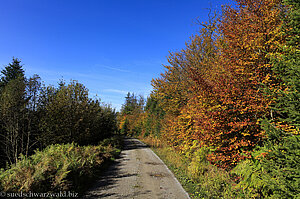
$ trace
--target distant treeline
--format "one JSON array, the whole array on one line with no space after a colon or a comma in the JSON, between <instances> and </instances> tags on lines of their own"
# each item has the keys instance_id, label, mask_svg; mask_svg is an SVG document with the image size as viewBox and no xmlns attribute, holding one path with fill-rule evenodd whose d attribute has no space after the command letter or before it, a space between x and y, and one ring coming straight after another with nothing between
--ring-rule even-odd
<instances>
[{"instance_id":1,"label":"distant treeline","mask_svg":"<svg viewBox=\"0 0 300 199\"><path fill-rule=\"evenodd\" d=\"M62 80L58 83L58 87L42 85L40 77L37 74L29 78L25 77L24 70L19 59L13 58L12 62L1 71L0 90L0 159L1 167L17 162L20 154L27 156L32 154L36 148L43 149L49 145L75 142L80 145L96 144L100 141L113 135L117 129L116 112L110 106L102 104L98 99L91 99L88 95L88 89L83 85L74 80L67 84Z\"/></svg>"}]
</instances>

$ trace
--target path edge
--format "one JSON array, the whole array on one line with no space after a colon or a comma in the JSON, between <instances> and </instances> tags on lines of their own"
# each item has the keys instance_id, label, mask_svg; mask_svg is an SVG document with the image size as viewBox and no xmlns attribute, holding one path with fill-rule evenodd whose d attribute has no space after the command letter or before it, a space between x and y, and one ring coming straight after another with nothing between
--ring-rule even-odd
<instances>
[{"instance_id":1,"label":"path edge","mask_svg":"<svg viewBox=\"0 0 300 199\"><path fill-rule=\"evenodd\" d=\"M172 177L175 181L180 187L183 192L184 192L188 199L191 199L189 195L178 180L173 173L161 159L151 148L149 148L150 150L154 155L155 156L158 158L161 163L163 163L164 166L171 175ZM137 139L134 140L136 140L142 144L147 145L141 141Z\"/></svg>"}]
</instances>

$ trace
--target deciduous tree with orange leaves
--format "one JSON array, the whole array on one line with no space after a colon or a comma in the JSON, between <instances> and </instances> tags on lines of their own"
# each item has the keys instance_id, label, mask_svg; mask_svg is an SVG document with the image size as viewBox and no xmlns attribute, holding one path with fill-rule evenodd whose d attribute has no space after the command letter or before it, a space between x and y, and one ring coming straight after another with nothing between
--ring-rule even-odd
<instances>
[{"instance_id":1,"label":"deciduous tree with orange leaves","mask_svg":"<svg viewBox=\"0 0 300 199\"><path fill-rule=\"evenodd\" d=\"M231 168L239 161L248 157L249 153L256 144L260 142L263 137L263 133L257 120L269 112L269 105L272 100L264 96L262 90L264 84L271 88L278 83L273 73L268 55L278 50L276 43L281 41L280 26L282 22L280 18L281 6L280 1L268 0L263 1L253 0L237 0L237 8L224 7L222 16L218 21L212 20L204 25L197 35L193 36L184 50L171 54L169 58L170 66L165 66L166 70L161 76L153 81L154 92L167 114L164 133L170 141L180 149L183 143L190 143L194 140L198 140L200 144L214 148L214 153L209 155L210 161L223 168Z\"/></svg>"}]
</instances>

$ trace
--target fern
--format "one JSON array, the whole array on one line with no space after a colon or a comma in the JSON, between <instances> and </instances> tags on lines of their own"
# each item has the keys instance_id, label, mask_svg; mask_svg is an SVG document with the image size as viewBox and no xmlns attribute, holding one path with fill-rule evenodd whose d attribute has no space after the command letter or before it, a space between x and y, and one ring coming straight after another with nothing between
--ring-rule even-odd
<instances>
[{"instance_id":1,"label":"fern","mask_svg":"<svg viewBox=\"0 0 300 199\"><path fill-rule=\"evenodd\" d=\"M110 146L87 146L81 147L74 143L61 145L57 144L49 146L42 151L36 150L34 155L27 158L21 155L18 162L6 170L0 170L0 186L1 190L14 192L25 191L27 192L31 190L43 192L47 191L68 190L80 186L80 176L85 178L91 175L93 170L101 165L105 159L111 158L114 153L115 149Z\"/></svg>"}]
</instances>

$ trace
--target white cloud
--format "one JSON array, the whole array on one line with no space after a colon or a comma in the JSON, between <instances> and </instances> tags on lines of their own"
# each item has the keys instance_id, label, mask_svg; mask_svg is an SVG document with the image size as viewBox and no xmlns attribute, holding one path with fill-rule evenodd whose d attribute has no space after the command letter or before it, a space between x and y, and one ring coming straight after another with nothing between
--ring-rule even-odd
<instances>
[{"instance_id":1,"label":"white cloud","mask_svg":"<svg viewBox=\"0 0 300 199\"><path fill-rule=\"evenodd\" d=\"M103 92L114 93L122 94L126 94L129 92L127 91L115 89L104 89Z\"/></svg>"},{"instance_id":2,"label":"white cloud","mask_svg":"<svg viewBox=\"0 0 300 199\"><path fill-rule=\"evenodd\" d=\"M131 72L128 70L126 70L118 68L105 65L100 65L101 67L106 68L108 69L117 71L122 72Z\"/></svg>"}]
</instances>

